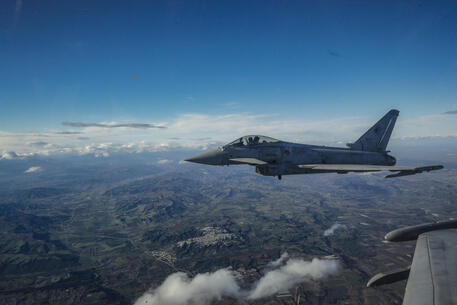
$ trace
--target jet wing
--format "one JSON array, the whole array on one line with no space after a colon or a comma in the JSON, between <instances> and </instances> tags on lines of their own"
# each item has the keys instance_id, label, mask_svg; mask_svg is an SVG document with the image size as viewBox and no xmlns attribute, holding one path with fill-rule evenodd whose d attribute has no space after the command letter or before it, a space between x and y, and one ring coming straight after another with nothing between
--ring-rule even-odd
<instances>
[{"instance_id":1,"label":"jet wing","mask_svg":"<svg viewBox=\"0 0 457 305\"><path fill-rule=\"evenodd\" d=\"M446 230L430 232L420 235L417 241L415 252L405 293L403 305L419 305L423 304L438 305L446 305L457 304L457 230Z\"/></svg>"},{"instance_id":2,"label":"jet wing","mask_svg":"<svg viewBox=\"0 0 457 305\"><path fill-rule=\"evenodd\" d=\"M231 159L228 159L232 162L240 164L244 164L255 165L255 166L260 165L264 165L268 164L267 162L254 158L235 158Z\"/></svg>"},{"instance_id":3,"label":"jet wing","mask_svg":"<svg viewBox=\"0 0 457 305\"><path fill-rule=\"evenodd\" d=\"M386 178L389 178L401 176L412 175L426 171L438 170L444 167L441 165L436 165L420 167L398 166L386 166L374 165L352 164L306 164L304 165L298 165L299 168L308 169L312 171L327 172L325 171L332 172L344 173L351 172L366 172L387 171L398 172L398 173L387 175Z\"/></svg>"},{"instance_id":4,"label":"jet wing","mask_svg":"<svg viewBox=\"0 0 457 305\"><path fill-rule=\"evenodd\" d=\"M450 221L404 228L392 232L386 235L386 239L392 241L398 241L411 240L417 238L416 246L413 261L408 274L404 277L398 276L397 279L390 277L392 280L380 274L374 277L368 284L369 287L389 283L408 278L403 303L403 305L457 305L457 229L457 220Z\"/></svg>"}]
</instances>

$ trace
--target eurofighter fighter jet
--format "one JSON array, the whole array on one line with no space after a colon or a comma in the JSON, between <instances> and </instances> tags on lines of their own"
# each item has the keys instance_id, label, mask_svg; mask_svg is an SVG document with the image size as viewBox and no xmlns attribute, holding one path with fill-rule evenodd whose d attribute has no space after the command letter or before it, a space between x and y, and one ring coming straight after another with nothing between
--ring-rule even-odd
<instances>
[{"instance_id":1,"label":"eurofighter fighter jet","mask_svg":"<svg viewBox=\"0 0 457 305\"><path fill-rule=\"evenodd\" d=\"M221 165L244 164L255 166L257 174L268 176L275 176L281 179L282 175L324 173L334 173L345 174L349 172L366 172L387 171L396 172L385 177L387 178L411 175L423 172L442 169L443 165L436 165L416 167L402 166L395 166L396 160L386 149L389 140L397 118L399 114L399 110L391 110L354 143L347 144L348 148L343 148L290 143L259 135L251 135L242 137L220 148L199 154L185 160L191 162L212 165Z\"/></svg>"}]
</instances>

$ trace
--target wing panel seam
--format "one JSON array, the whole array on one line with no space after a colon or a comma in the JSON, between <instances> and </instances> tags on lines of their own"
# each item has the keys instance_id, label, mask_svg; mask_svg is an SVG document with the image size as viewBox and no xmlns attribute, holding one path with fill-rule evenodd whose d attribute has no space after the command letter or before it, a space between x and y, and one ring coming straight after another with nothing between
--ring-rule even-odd
<instances>
[{"instance_id":1,"label":"wing panel seam","mask_svg":"<svg viewBox=\"0 0 457 305\"><path fill-rule=\"evenodd\" d=\"M427 248L428 256L428 260L430 271L431 280L432 284L432 294L433 304L436 304L435 295L435 289L434 276L434 272L432 266L431 260L430 241L427 235L423 235L426 239Z\"/></svg>"}]
</instances>

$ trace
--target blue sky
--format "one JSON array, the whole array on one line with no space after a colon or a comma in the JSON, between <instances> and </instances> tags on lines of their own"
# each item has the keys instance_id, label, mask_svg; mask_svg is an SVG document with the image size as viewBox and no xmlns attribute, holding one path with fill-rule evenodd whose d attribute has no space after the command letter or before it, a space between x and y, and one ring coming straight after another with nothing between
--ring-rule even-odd
<instances>
[{"instance_id":1,"label":"blue sky","mask_svg":"<svg viewBox=\"0 0 457 305\"><path fill-rule=\"evenodd\" d=\"M62 121L81 122L131 122L171 124L189 113L216 117L230 114L263 115L286 121L324 121L356 116L374 121L392 107L402 110L402 119L413 120L457 109L457 1L148 1L44 1L15 0L0 3L0 131L12 133L69 129L61 125ZM457 115L453 123L449 121L433 134L452 133Z\"/></svg>"}]
</instances>

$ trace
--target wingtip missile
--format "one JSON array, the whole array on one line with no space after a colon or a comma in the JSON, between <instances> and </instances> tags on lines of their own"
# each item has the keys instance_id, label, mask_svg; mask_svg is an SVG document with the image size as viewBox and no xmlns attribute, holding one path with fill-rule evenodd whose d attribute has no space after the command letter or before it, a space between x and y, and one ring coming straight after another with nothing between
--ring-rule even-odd
<instances>
[{"instance_id":1,"label":"wingtip missile","mask_svg":"<svg viewBox=\"0 0 457 305\"><path fill-rule=\"evenodd\" d=\"M430 171L443 169L445 167L442 165L432 165L430 166L418 167L410 171L404 171L392 174L385 176L385 178L391 178L403 176L413 175L424 172L430 172Z\"/></svg>"}]
</instances>

